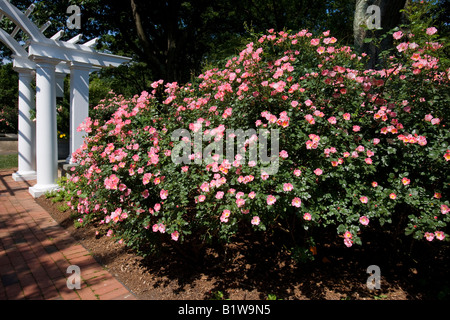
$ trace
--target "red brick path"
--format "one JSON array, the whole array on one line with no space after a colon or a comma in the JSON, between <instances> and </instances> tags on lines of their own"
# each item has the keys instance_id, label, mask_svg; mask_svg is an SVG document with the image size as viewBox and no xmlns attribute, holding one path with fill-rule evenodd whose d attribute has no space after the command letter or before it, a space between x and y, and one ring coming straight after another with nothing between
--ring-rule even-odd
<instances>
[{"instance_id":1,"label":"red brick path","mask_svg":"<svg viewBox=\"0 0 450 320\"><path fill-rule=\"evenodd\" d=\"M28 192L28 187L33 185L36 181L22 182L15 182L11 176L14 170L0 170L0 300L18 300L23 299L48 300L136 300L135 296L96 261L86 249L81 245L66 231L40 206L36 202ZM80 267L81 283L81 289L69 289L67 283L69 278L73 280L75 273L67 273L67 268L72 265Z\"/></svg>"}]
</instances>

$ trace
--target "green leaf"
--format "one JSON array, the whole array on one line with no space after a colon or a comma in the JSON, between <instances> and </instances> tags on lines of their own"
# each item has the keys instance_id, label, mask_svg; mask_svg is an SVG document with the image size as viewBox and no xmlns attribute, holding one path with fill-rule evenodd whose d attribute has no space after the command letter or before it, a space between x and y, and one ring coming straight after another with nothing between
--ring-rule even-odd
<instances>
[{"instance_id":1,"label":"green leaf","mask_svg":"<svg viewBox=\"0 0 450 320\"><path fill-rule=\"evenodd\" d=\"M340 224L337 229L337 233L338 233L340 234L345 232L347 228L345 225L341 224Z\"/></svg>"}]
</instances>

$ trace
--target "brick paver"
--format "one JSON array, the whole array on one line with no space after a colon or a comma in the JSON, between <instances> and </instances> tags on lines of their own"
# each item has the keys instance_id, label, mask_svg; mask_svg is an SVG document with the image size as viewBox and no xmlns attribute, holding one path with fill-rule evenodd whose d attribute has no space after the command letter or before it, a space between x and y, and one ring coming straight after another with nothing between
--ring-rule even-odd
<instances>
[{"instance_id":1,"label":"brick paver","mask_svg":"<svg viewBox=\"0 0 450 320\"><path fill-rule=\"evenodd\" d=\"M102 267L83 246L79 243L64 229L40 206L36 202L28 192L28 187L33 185L36 181L20 182L14 181L11 176L14 170L0 170L0 300L18 300L22 299L37 300L136 300L135 296L109 272ZM75 274L67 273L67 268L72 265L80 267L80 289L69 289L68 284Z\"/></svg>"}]
</instances>

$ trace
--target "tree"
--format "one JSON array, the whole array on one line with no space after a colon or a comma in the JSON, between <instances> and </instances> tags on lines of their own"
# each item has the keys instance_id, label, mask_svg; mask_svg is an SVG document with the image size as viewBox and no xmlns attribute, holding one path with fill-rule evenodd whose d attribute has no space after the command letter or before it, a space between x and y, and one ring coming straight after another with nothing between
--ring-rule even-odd
<instances>
[{"instance_id":1,"label":"tree","mask_svg":"<svg viewBox=\"0 0 450 320\"><path fill-rule=\"evenodd\" d=\"M220 60L235 52L236 44L246 43L249 28L255 32L264 32L272 28L278 31L285 29L299 30L304 29L324 31L330 29L339 30L333 35L350 41L352 32L351 24L353 5L347 0L329 0L316 2L312 7L310 0L222 0L212 1L202 0L180 1L159 1L129 0L129 7L123 5L123 1L111 1L101 0L108 12L107 20L115 22L114 26L127 45L140 60L147 63L155 78L161 78L168 81L184 82L200 70L203 61Z\"/></svg>"},{"instance_id":2,"label":"tree","mask_svg":"<svg viewBox=\"0 0 450 320\"><path fill-rule=\"evenodd\" d=\"M410 0L357 0L355 5L354 24L354 46L358 51L367 53L371 58L368 63L368 68L373 68L380 67L381 60L380 57L380 53L388 48L392 47L392 38L388 37L383 38L379 46L376 45L372 42L364 41L368 38L381 38L383 34L397 26L401 23L405 22L405 18L401 11L407 6ZM379 16L374 16L373 19L380 19L379 24L382 29L374 29L370 30L372 27L367 25L367 18L371 19L371 15L376 15L377 11L367 12L369 7L373 5L379 8ZM376 24L373 20L371 23Z\"/></svg>"},{"instance_id":3,"label":"tree","mask_svg":"<svg viewBox=\"0 0 450 320\"><path fill-rule=\"evenodd\" d=\"M373 44L364 43L364 39L371 37L379 37L387 31L403 22L401 10L412 0L326 0L319 1L303 0L172 0L86 0L80 1L58 0L53 1L41 0L12 0L12 4L24 11L32 2L37 6L30 18L40 27L48 20L53 22L44 34L51 36L59 30L65 30L65 40L82 32L84 40L100 37L97 49L121 55L132 56L137 64L132 63L127 67L102 71L101 77L114 78L127 91L139 91L147 87L151 80L177 81L183 83L199 72L206 63L215 64L226 57L236 53L235 49L246 43L249 30L259 33L272 28L279 31L284 29L322 31L328 30L344 44L353 44L361 51L366 51L371 56L377 58L379 51L390 46L390 38L384 41L381 49L376 49ZM374 31L374 35L361 27L368 15L367 8L373 4L380 7L382 30ZM70 4L80 5L82 16L82 30L69 30L65 22L68 17L66 10ZM440 8L447 8L446 14L433 16L448 22L448 0L432 0L438 2ZM374 66L380 61L373 57L370 63ZM0 23L3 29L8 20L3 19ZM14 26L10 24L6 26L10 32Z\"/></svg>"},{"instance_id":4,"label":"tree","mask_svg":"<svg viewBox=\"0 0 450 320\"><path fill-rule=\"evenodd\" d=\"M77 1L57 0L53 1L35 0L11 0L19 9L24 10L33 2L36 6L31 18L39 27L49 20L52 22L45 35L50 36L62 29L66 31L65 39L69 38L81 32L86 40L95 37L101 36L97 48L106 50L115 54L131 56L137 61L145 65L138 68L138 75L144 74L146 79L186 82L204 66L205 62L214 63L236 53L236 48L245 43L248 37L248 31L263 32L272 28L279 31L284 29L335 30L334 36L347 41L351 39L352 30L351 25L353 6L349 0L330 0L318 1L312 6L310 0L218 0L214 1L202 0L191 0L187 1L177 0L162 1L132 0L91 0ZM82 15L82 30L69 30L66 25L67 14L66 10L69 4L76 4L80 6ZM135 87L134 78L135 72L122 68L117 70L104 72L110 76L130 79L125 83L131 83ZM7 26L12 31L13 25Z\"/></svg>"}]
</instances>

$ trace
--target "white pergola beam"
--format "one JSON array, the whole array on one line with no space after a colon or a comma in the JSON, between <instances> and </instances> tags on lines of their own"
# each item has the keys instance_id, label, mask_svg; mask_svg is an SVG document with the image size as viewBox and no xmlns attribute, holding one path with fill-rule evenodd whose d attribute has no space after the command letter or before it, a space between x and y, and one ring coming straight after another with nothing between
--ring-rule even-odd
<instances>
[{"instance_id":1,"label":"white pergola beam","mask_svg":"<svg viewBox=\"0 0 450 320\"><path fill-rule=\"evenodd\" d=\"M59 31L50 38L50 39L55 40L55 41L60 39L64 34L64 30L61 30Z\"/></svg>"},{"instance_id":2,"label":"white pergola beam","mask_svg":"<svg viewBox=\"0 0 450 320\"><path fill-rule=\"evenodd\" d=\"M75 44L79 42L82 38L82 34L78 34L78 35L74 37L67 41L66 42L66 43L70 43Z\"/></svg>"},{"instance_id":3,"label":"white pergola beam","mask_svg":"<svg viewBox=\"0 0 450 320\"><path fill-rule=\"evenodd\" d=\"M25 13L24 13L26 17L30 17L29 16L35 8L35 5L33 4L31 4L27 9Z\"/></svg>"},{"instance_id":4,"label":"white pergola beam","mask_svg":"<svg viewBox=\"0 0 450 320\"><path fill-rule=\"evenodd\" d=\"M89 47L81 45L64 42L54 41L39 42L31 41L29 48L29 57L45 57L62 61L89 64L94 67L107 67L111 66L116 67L131 60L131 58L97 52L93 49Z\"/></svg>"},{"instance_id":5,"label":"white pergola beam","mask_svg":"<svg viewBox=\"0 0 450 320\"><path fill-rule=\"evenodd\" d=\"M14 55L19 56L26 58L28 57L28 54L18 42L9 34L2 29L0 29L0 41L6 45L13 53Z\"/></svg>"},{"instance_id":6,"label":"white pergola beam","mask_svg":"<svg viewBox=\"0 0 450 320\"><path fill-rule=\"evenodd\" d=\"M0 12L0 22L4 17L4 13L2 12ZM10 0L5 0L8 2L10 2Z\"/></svg>"},{"instance_id":7,"label":"white pergola beam","mask_svg":"<svg viewBox=\"0 0 450 320\"><path fill-rule=\"evenodd\" d=\"M22 69L26 69L35 70L36 66L34 62L22 57L13 55L13 67L15 68Z\"/></svg>"},{"instance_id":8,"label":"white pergola beam","mask_svg":"<svg viewBox=\"0 0 450 320\"><path fill-rule=\"evenodd\" d=\"M20 56L14 55L12 55L13 61L13 67L15 68L35 70L36 68L36 64L32 61L27 58L24 58ZM60 62L60 63L56 65L55 72L58 74L66 74L64 75L70 74L70 66L65 62Z\"/></svg>"},{"instance_id":9,"label":"white pergola beam","mask_svg":"<svg viewBox=\"0 0 450 320\"><path fill-rule=\"evenodd\" d=\"M29 17L29 16L33 10L34 10L35 6L34 4L31 4L27 9L25 13L24 12L25 17ZM11 34L12 37L14 38L17 34L20 29L17 25Z\"/></svg>"},{"instance_id":10,"label":"white pergola beam","mask_svg":"<svg viewBox=\"0 0 450 320\"><path fill-rule=\"evenodd\" d=\"M84 46L91 47L95 46L98 42L99 39L97 38L95 38L83 44L82 45Z\"/></svg>"},{"instance_id":11,"label":"white pergola beam","mask_svg":"<svg viewBox=\"0 0 450 320\"><path fill-rule=\"evenodd\" d=\"M14 38L17 34L20 29L17 25L13 30L11 34L10 33L11 37L12 37Z\"/></svg>"},{"instance_id":12,"label":"white pergola beam","mask_svg":"<svg viewBox=\"0 0 450 320\"><path fill-rule=\"evenodd\" d=\"M40 30L42 33L45 32L46 29L51 25L51 21L47 21L45 24L40 27Z\"/></svg>"}]
</instances>

